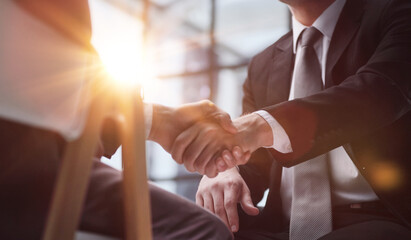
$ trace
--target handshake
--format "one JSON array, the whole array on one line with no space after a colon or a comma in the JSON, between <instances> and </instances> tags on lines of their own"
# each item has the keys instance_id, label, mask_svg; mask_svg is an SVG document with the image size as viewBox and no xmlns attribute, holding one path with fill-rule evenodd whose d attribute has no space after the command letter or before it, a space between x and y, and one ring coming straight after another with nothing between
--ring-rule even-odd
<instances>
[{"instance_id":1,"label":"handshake","mask_svg":"<svg viewBox=\"0 0 411 240\"><path fill-rule=\"evenodd\" d=\"M232 121L229 115L221 110L209 101L201 101L196 103L187 104L174 108L158 105L153 105L153 116L151 132L148 139L155 141L161 145L167 152L171 153L174 160L180 164L184 164L188 171L192 172L196 171L211 178L217 176L217 174L238 165L245 164L249 160L251 153L260 147L272 145L273 139L271 129L262 117L256 114L251 114L245 115Z\"/></svg>"}]
</instances>

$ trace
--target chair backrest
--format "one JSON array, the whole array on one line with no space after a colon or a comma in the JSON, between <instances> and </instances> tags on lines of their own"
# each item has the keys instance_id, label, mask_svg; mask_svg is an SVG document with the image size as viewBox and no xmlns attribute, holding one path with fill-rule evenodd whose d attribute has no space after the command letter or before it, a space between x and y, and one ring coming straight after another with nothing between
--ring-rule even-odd
<instances>
[{"instance_id":1,"label":"chair backrest","mask_svg":"<svg viewBox=\"0 0 411 240\"><path fill-rule=\"evenodd\" d=\"M129 240L152 240L150 204L146 170L145 151L145 132L142 100L134 91L122 96L114 101L110 98L98 99L92 103L84 132L79 138L69 143L65 152L55 188L43 238L45 240L72 240L78 225L92 166L92 158L96 151L102 125L107 110L111 103L115 102L119 104L117 108L124 118L121 130L122 153L124 170L123 175L124 193L125 237Z\"/></svg>"}]
</instances>

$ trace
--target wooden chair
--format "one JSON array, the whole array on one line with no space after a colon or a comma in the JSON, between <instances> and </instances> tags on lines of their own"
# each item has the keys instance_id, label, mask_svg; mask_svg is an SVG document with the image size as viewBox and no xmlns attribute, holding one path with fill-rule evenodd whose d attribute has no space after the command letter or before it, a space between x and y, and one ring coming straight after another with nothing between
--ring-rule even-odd
<instances>
[{"instance_id":1,"label":"wooden chair","mask_svg":"<svg viewBox=\"0 0 411 240\"><path fill-rule=\"evenodd\" d=\"M83 133L78 139L69 143L64 154L60 171L55 186L46 226L44 231L43 240L73 240L78 226L89 180L92 164L92 159L96 151L103 121L110 109L116 109L116 113L121 115L124 120L121 125L121 132L122 154L124 170L123 172L125 221L125 239L130 240L152 240L150 204L147 179L145 155L145 131L142 100L138 89L121 89L121 94L104 94L104 97L95 97L90 107L89 113Z\"/></svg>"}]
</instances>

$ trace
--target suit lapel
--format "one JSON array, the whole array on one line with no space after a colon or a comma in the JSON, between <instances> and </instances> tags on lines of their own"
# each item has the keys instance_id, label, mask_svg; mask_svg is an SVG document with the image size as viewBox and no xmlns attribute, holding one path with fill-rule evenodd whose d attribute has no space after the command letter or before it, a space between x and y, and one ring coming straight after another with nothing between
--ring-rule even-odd
<instances>
[{"instance_id":1,"label":"suit lapel","mask_svg":"<svg viewBox=\"0 0 411 240\"><path fill-rule=\"evenodd\" d=\"M291 81L293 67L294 63L293 63L292 40L292 36L291 31L281 39L277 43L272 56L272 66L270 70L266 93L266 98L265 105L267 106L279 103L288 100L289 96Z\"/></svg>"},{"instance_id":2,"label":"suit lapel","mask_svg":"<svg viewBox=\"0 0 411 240\"><path fill-rule=\"evenodd\" d=\"M364 4L362 0L348 0L343 10L335 28L331 41L327 57L326 69L326 73L325 78L326 88L333 86L335 84L332 82L331 75L332 71L335 65L341 56L360 25L360 21L362 16L363 10L363 4Z\"/></svg>"},{"instance_id":3,"label":"suit lapel","mask_svg":"<svg viewBox=\"0 0 411 240\"><path fill-rule=\"evenodd\" d=\"M288 100L289 98L292 74L294 66L294 57L292 45L293 41L292 38L292 32L290 32L277 41L276 47L273 50L271 66L267 85L265 106L273 105ZM271 193L268 195L267 204L261 214L263 219L270 220L264 222L261 227L280 232L284 229L284 224L282 214L281 198L279 193L280 189L282 170L282 166L276 161L274 161L271 168L270 176L272 176L272 180L269 187Z\"/></svg>"}]
</instances>

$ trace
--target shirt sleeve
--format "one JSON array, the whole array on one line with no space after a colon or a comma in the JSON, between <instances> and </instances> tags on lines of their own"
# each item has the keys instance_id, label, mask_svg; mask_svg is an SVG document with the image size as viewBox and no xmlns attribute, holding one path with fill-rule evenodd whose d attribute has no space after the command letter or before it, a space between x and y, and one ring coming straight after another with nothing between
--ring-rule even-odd
<instances>
[{"instance_id":1,"label":"shirt sleeve","mask_svg":"<svg viewBox=\"0 0 411 240\"><path fill-rule=\"evenodd\" d=\"M273 148L277 151L283 153L289 153L293 152L289 137L282 126L279 123L273 116L266 111L262 110L260 110L253 113L260 115L270 126L272 130L273 138L273 145L271 146L265 146L265 148Z\"/></svg>"}]
</instances>

